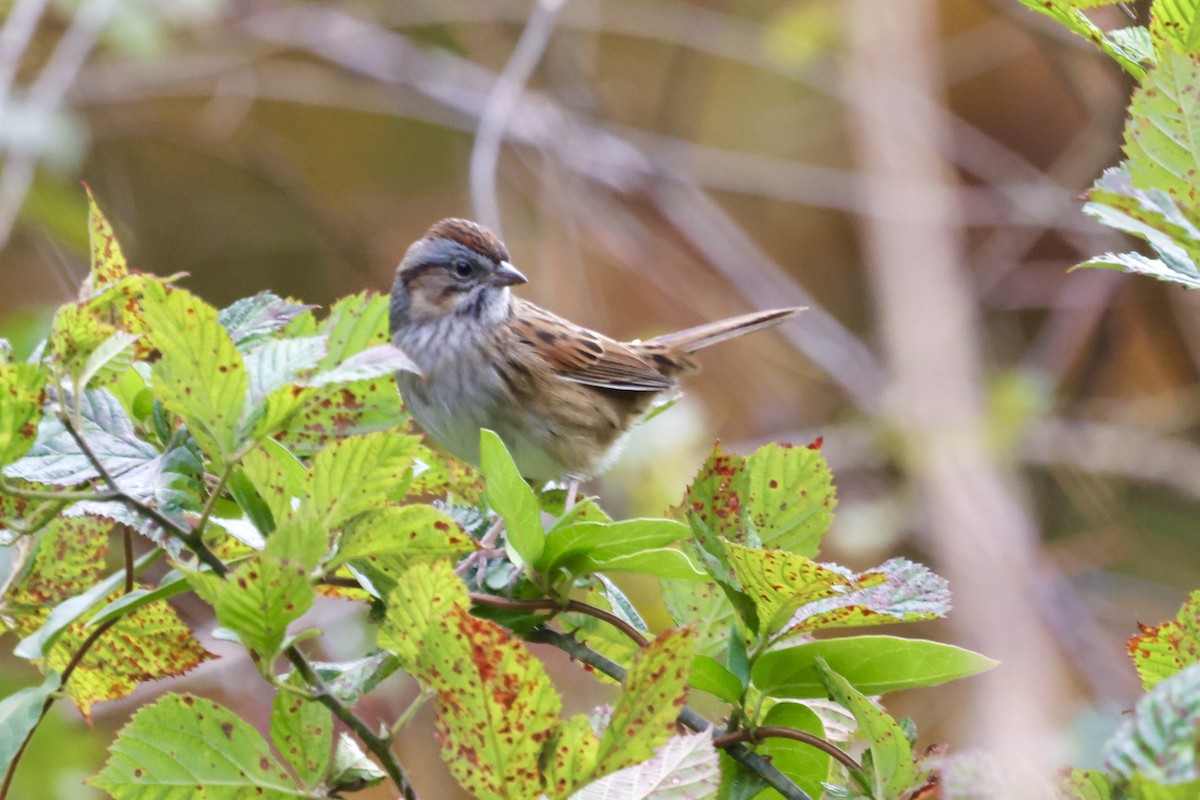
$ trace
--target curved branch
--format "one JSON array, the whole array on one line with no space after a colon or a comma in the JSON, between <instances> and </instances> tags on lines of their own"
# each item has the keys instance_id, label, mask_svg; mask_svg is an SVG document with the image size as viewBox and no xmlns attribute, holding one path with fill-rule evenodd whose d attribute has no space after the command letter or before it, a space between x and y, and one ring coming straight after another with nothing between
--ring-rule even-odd
<instances>
[{"instance_id":1,"label":"curved branch","mask_svg":"<svg viewBox=\"0 0 1200 800\"><path fill-rule=\"evenodd\" d=\"M862 769L861 765L848 754L825 739L807 732L779 726L764 726L749 730L745 730L714 737L714 746L724 749L736 744L744 742L758 743L769 738L783 738L806 743L826 753L851 770L858 771Z\"/></svg>"},{"instance_id":2,"label":"curved branch","mask_svg":"<svg viewBox=\"0 0 1200 800\"><path fill-rule=\"evenodd\" d=\"M641 648L645 648L650 643L643 634L627 622L612 613L576 600L569 600L564 604L551 598L524 600L518 600L471 592L469 596L472 602L493 607L514 610L548 610L553 612L572 611L599 619L612 625L620 630Z\"/></svg>"}]
</instances>

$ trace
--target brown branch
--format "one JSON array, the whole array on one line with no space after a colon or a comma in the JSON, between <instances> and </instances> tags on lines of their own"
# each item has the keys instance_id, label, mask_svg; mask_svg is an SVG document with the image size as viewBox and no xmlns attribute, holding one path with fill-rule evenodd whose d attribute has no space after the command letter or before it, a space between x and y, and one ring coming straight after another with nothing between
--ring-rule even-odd
<instances>
[{"instance_id":1,"label":"brown branch","mask_svg":"<svg viewBox=\"0 0 1200 800\"><path fill-rule=\"evenodd\" d=\"M545 610L555 612L572 611L599 619L612 625L620 630L641 648L645 648L649 643L645 636L626 621L607 611L576 600L568 600L565 604L552 598L519 600L471 592L469 596L472 602L497 608L528 611Z\"/></svg>"},{"instance_id":2,"label":"brown branch","mask_svg":"<svg viewBox=\"0 0 1200 800\"><path fill-rule=\"evenodd\" d=\"M749 730L743 730L714 737L713 744L719 748L726 749L732 745L744 742L758 743L768 738L782 738L802 742L821 750L837 760L850 770L857 771L862 769L861 765L848 754L823 738L807 732L779 726L764 726Z\"/></svg>"}]
</instances>

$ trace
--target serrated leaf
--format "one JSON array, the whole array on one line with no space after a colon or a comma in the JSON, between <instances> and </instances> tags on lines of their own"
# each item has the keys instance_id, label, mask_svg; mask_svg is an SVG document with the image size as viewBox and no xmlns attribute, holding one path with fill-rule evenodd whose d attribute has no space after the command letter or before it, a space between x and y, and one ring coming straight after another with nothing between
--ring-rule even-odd
<instances>
[{"instance_id":1,"label":"serrated leaf","mask_svg":"<svg viewBox=\"0 0 1200 800\"><path fill-rule=\"evenodd\" d=\"M505 519L506 542L526 564L537 564L544 549L545 538L540 519L540 508L536 495L521 476L512 458L501 439L495 432L485 429L481 433L481 470L486 480L486 492L489 505Z\"/></svg>"},{"instance_id":2,"label":"serrated leaf","mask_svg":"<svg viewBox=\"0 0 1200 800\"><path fill-rule=\"evenodd\" d=\"M369 379L351 383L304 390L299 408L288 412L285 427L274 434L274 438L297 455L311 455L330 442L340 438L377 432L398 430L406 424L409 418L403 410L399 394L392 380Z\"/></svg>"},{"instance_id":3,"label":"serrated leaf","mask_svg":"<svg viewBox=\"0 0 1200 800\"><path fill-rule=\"evenodd\" d=\"M588 718L582 715L575 715L559 726L547 746L543 769L544 773L543 779L546 794L555 800L565 797L592 773L595 763L595 755L599 741Z\"/></svg>"},{"instance_id":4,"label":"serrated leaf","mask_svg":"<svg viewBox=\"0 0 1200 800\"><path fill-rule=\"evenodd\" d=\"M1197 732L1200 728L1200 664L1193 664L1160 682L1137 702L1133 715L1124 719L1105 748L1105 759L1109 770L1128 779L1138 775L1150 781L1168 785L1200 780L1200 753L1196 748Z\"/></svg>"},{"instance_id":5,"label":"serrated leaf","mask_svg":"<svg viewBox=\"0 0 1200 800\"><path fill-rule=\"evenodd\" d=\"M746 459L747 478L745 508L750 523L761 544L812 557L816 554L821 538L829 528L836 500L831 473L819 449L778 444L768 444L758 449Z\"/></svg>"},{"instance_id":6,"label":"serrated leaf","mask_svg":"<svg viewBox=\"0 0 1200 800\"><path fill-rule=\"evenodd\" d=\"M821 697L825 694L818 665L824 662L863 694L874 695L911 688L936 685L983 672L996 666L997 662L963 648L932 641L872 635L819 640L770 651L757 659L752 669L752 681L763 693L773 696L799 699Z\"/></svg>"},{"instance_id":7,"label":"serrated leaf","mask_svg":"<svg viewBox=\"0 0 1200 800\"><path fill-rule=\"evenodd\" d=\"M240 349L248 349L264 337L274 334L286 327L291 320L316 306L299 304L279 297L270 291L263 291L255 295L238 300L219 312L217 319Z\"/></svg>"},{"instance_id":8,"label":"serrated leaf","mask_svg":"<svg viewBox=\"0 0 1200 800\"><path fill-rule=\"evenodd\" d=\"M182 289L169 289L149 283L143 298L143 314L148 326L147 337L162 354L153 367L152 387L157 398L169 409L185 421L201 447L221 465L243 444L240 425L249 383L244 361L225 329L218 323L216 309Z\"/></svg>"},{"instance_id":9,"label":"serrated leaf","mask_svg":"<svg viewBox=\"0 0 1200 800\"><path fill-rule=\"evenodd\" d=\"M315 336L266 341L244 353L244 361L249 380L249 392L246 399L245 416L249 417L251 411L264 403L268 395L285 386L296 383L301 373L316 366L326 353L325 337Z\"/></svg>"},{"instance_id":10,"label":"serrated leaf","mask_svg":"<svg viewBox=\"0 0 1200 800\"><path fill-rule=\"evenodd\" d=\"M162 578L157 587L151 588L140 588L120 595L97 611L86 623L87 628L92 628L105 622L114 617L123 615L160 600L164 600L189 590L190 586L184 574L176 570L173 570Z\"/></svg>"},{"instance_id":11,"label":"serrated leaf","mask_svg":"<svg viewBox=\"0 0 1200 800\"><path fill-rule=\"evenodd\" d=\"M745 517L743 506L749 483L745 457L722 453L718 442L710 455L687 490L685 497L685 508L689 524L698 543L724 567L728 568L721 538L753 546L762 544L757 539L749 540L750 532ZM713 575L718 581L726 578L723 573Z\"/></svg>"},{"instance_id":12,"label":"serrated leaf","mask_svg":"<svg viewBox=\"0 0 1200 800\"><path fill-rule=\"evenodd\" d=\"M702 583L690 581L663 580L662 585L664 601L675 625L690 624L697 635L697 652L715 657L723 653L729 638L730 626L735 623L736 613L724 590L715 583Z\"/></svg>"},{"instance_id":13,"label":"serrated leaf","mask_svg":"<svg viewBox=\"0 0 1200 800\"><path fill-rule=\"evenodd\" d=\"M1138 78L1145 74L1145 69L1140 60L1145 54L1138 49L1131 49L1121 42L1107 35L1086 17L1080 9L1097 3L1080 2L1080 0L1019 0L1022 4L1057 21L1071 31L1096 44L1100 49L1111 57L1130 74Z\"/></svg>"},{"instance_id":14,"label":"serrated leaf","mask_svg":"<svg viewBox=\"0 0 1200 800\"><path fill-rule=\"evenodd\" d=\"M813 798L821 797L823 792L823 782L830 780L831 759L829 755L807 743L779 737L772 737L766 739L756 747L756 752L769 758L771 763ZM771 707L759 722L759 727L781 727L803 732L822 738L826 738L824 725L818 715L807 706L797 703L781 702ZM762 800L783 797L775 789L769 789L757 796Z\"/></svg>"},{"instance_id":15,"label":"serrated leaf","mask_svg":"<svg viewBox=\"0 0 1200 800\"><path fill-rule=\"evenodd\" d=\"M1167 42L1181 52L1193 56L1200 55L1200 5L1194 0L1155 0L1151 10L1149 33L1153 40Z\"/></svg>"},{"instance_id":16,"label":"serrated leaf","mask_svg":"<svg viewBox=\"0 0 1200 800\"><path fill-rule=\"evenodd\" d=\"M375 559L381 557L401 557L407 560L419 558L427 559L465 554L474 549L474 542L459 529L458 525L443 512L429 505L387 506L346 529L340 540L337 553L329 565L335 567L356 559Z\"/></svg>"},{"instance_id":17,"label":"serrated leaf","mask_svg":"<svg viewBox=\"0 0 1200 800\"><path fill-rule=\"evenodd\" d=\"M233 570L221 585L214 605L219 623L237 633L245 646L268 658L279 652L285 639L288 625L304 613L313 603L314 593L309 574L328 546L327 534L318 521L307 518L294 518L281 523L269 538L265 549Z\"/></svg>"},{"instance_id":18,"label":"serrated leaf","mask_svg":"<svg viewBox=\"0 0 1200 800\"><path fill-rule=\"evenodd\" d=\"M1200 187L1200 134L1194 122L1200 117L1200 99L1194 89L1200 79L1200 63L1168 44L1160 47L1158 62L1133 93L1125 133L1125 148L1129 173L1134 186L1143 190L1160 190L1169 195L1193 224L1200 221L1197 192Z\"/></svg>"},{"instance_id":19,"label":"serrated leaf","mask_svg":"<svg viewBox=\"0 0 1200 800\"><path fill-rule=\"evenodd\" d=\"M1111 779L1107 774L1096 770L1072 769L1060 776L1055 786L1056 800L1113 800L1113 788Z\"/></svg>"},{"instance_id":20,"label":"serrated leaf","mask_svg":"<svg viewBox=\"0 0 1200 800\"><path fill-rule=\"evenodd\" d=\"M81 290L81 297L85 298L121 281L128 276L128 270L123 252L110 223L96 201L90 187L84 184L89 206L89 239L91 262L91 270Z\"/></svg>"},{"instance_id":21,"label":"serrated leaf","mask_svg":"<svg viewBox=\"0 0 1200 800\"><path fill-rule=\"evenodd\" d=\"M39 686L23 688L0 700L0 774L8 774L12 760L24 744L26 739L40 721L45 701L60 688L60 678L57 672L49 670Z\"/></svg>"},{"instance_id":22,"label":"serrated leaf","mask_svg":"<svg viewBox=\"0 0 1200 800\"><path fill-rule=\"evenodd\" d=\"M414 566L388 598L388 612L379 634L380 644L395 652L406 669L436 692L436 725L444 759L456 781L476 797L524 799L538 796L541 790L539 761L543 745L557 726L561 702L539 661L495 623L473 617L467 609L466 589L448 563Z\"/></svg>"},{"instance_id":23,"label":"serrated leaf","mask_svg":"<svg viewBox=\"0 0 1200 800\"><path fill-rule=\"evenodd\" d=\"M248 454L241 462L242 468L263 501L268 507L274 520L282 520L293 512L293 503L305 495L308 478L308 469L287 448L272 439L265 439L261 446Z\"/></svg>"},{"instance_id":24,"label":"serrated leaf","mask_svg":"<svg viewBox=\"0 0 1200 800\"><path fill-rule=\"evenodd\" d=\"M723 542L728 562L741 588L753 601L756 607L760 635L772 635L790 625L794 615L800 607L821 599L847 592L860 585L853 574L843 568L819 564L804 556L784 551L745 547L733 542Z\"/></svg>"},{"instance_id":25,"label":"serrated leaf","mask_svg":"<svg viewBox=\"0 0 1200 800\"><path fill-rule=\"evenodd\" d=\"M316 387L326 386L331 384L352 382L368 379L386 379L398 371L407 371L420 374L419 368L404 352L389 343L371 347L348 358L331 369L317 373L304 381L304 385Z\"/></svg>"},{"instance_id":26,"label":"serrated leaf","mask_svg":"<svg viewBox=\"0 0 1200 800\"><path fill-rule=\"evenodd\" d=\"M327 336L328 353L319 366L322 371L328 370L371 347L387 344L389 340L388 327L389 301L388 297L372 293L362 293L340 299L331 309L329 316L321 326L320 331Z\"/></svg>"},{"instance_id":27,"label":"serrated leaf","mask_svg":"<svg viewBox=\"0 0 1200 800\"><path fill-rule=\"evenodd\" d=\"M1142 680L1143 688L1148 691L1161 681L1200 661L1200 590L1191 594L1178 613L1176 619L1155 626L1139 625L1140 633L1128 640L1127 649Z\"/></svg>"},{"instance_id":28,"label":"serrated leaf","mask_svg":"<svg viewBox=\"0 0 1200 800\"><path fill-rule=\"evenodd\" d=\"M665 631L639 654L627 671L622 692L615 704L608 725L601 736L596 757L596 774L607 774L650 758L654 750L665 742L674 730L675 721L686 700L688 675L695 648L695 635L689 628L682 628Z\"/></svg>"},{"instance_id":29,"label":"serrated leaf","mask_svg":"<svg viewBox=\"0 0 1200 800\"><path fill-rule=\"evenodd\" d=\"M853 575L853 586L844 593L811 601L796 609L787 627L789 633L814 631L837 627L846 627L926 620L943 617L950 611L950 594L947 581L921 565L902 558L894 558L874 569Z\"/></svg>"},{"instance_id":30,"label":"serrated leaf","mask_svg":"<svg viewBox=\"0 0 1200 800\"><path fill-rule=\"evenodd\" d=\"M418 437L396 432L386 432L339 440L322 449L312 461L307 488L309 496L304 505L305 512L318 515L328 528L336 528L360 514L381 507L388 501L401 497L410 479L408 474L421 447Z\"/></svg>"},{"instance_id":31,"label":"serrated leaf","mask_svg":"<svg viewBox=\"0 0 1200 800\"><path fill-rule=\"evenodd\" d=\"M94 378L98 384L115 377L132 363L132 348L141 336L124 331L117 330L97 346L88 356L75 380L75 391L84 390Z\"/></svg>"},{"instance_id":32,"label":"serrated leaf","mask_svg":"<svg viewBox=\"0 0 1200 800\"><path fill-rule=\"evenodd\" d=\"M251 796L270 799L310 797L309 793L297 787L282 765L273 757L266 742L250 725L226 709L206 699L187 695L168 694L138 711L118 735L110 749L110 757L103 771L88 782L109 793L117 800L141 800L148 797L170 800L230 798Z\"/></svg>"},{"instance_id":33,"label":"serrated leaf","mask_svg":"<svg viewBox=\"0 0 1200 800\"><path fill-rule=\"evenodd\" d=\"M41 412L44 388L48 376L41 365L2 363L0 367L0 464L7 464L19 458L33 445L37 428L36 422Z\"/></svg>"},{"instance_id":34,"label":"serrated leaf","mask_svg":"<svg viewBox=\"0 0 1200 800\"><path fill-rule=\"evenodd\" d=\"M310 790L316 789L321 783L331 763L333 752L333 733L334 725L331 711L320 703L285 691L279 691L273 703L270 720L271 737L276 748L293 770L301 785Z\"/></svg>"},{"instance_id":35,"label":"serrated leaf","mask_svg":"<svg viewBox=\"0 0 1200 800\"><path fill-rule=\"evenodd\" d=\"M108 389L86 390L79 399L80 420L76 423L77 431L111 477L119 477L159 456L158 448L140 438L120 401ZM76 485L98 477L98 472L75 438L57 416L42 417L38 425L36 440L24 457L4 468L4 475L40 483L61 486Z\"/></svg>"},{"instance_id":36,"label":"serrated leaf","mask_svg":"<svg viewBox=\"0 0 1200 800\"><path fill-rule=\"evenodd\" d=\"M858 724L859 735L866 740L872 757L868 766L864 767L862 779L874 800L900 800L908 790L917 786L923 780L918 774L911 748L900 726L873 702L822 661L817 661L816 671L829 696L852 713Z\"/></svg>"},{"instance_id":37,"label":"serrated leaf","mask_svg":"<svg viewBox=\"0 0 1200 800\"><path fill-rule=\"evenodd\" d=\"M1180 284L1190 289L1200 288L1200 274L1192 264L1185 269L1177 269L1170 260L1150 258L1136 252L1116 253L1110 252L1080 263L1074 268L1090 268L1113 269L1128 273L1145 275L1162 281Z\"/></svg>"},{"instance_id":38,"label":"serrated leaf","mask_svg":"<svg viewBox=\"0 0 1200 800\"><path fill-rule=\"evenodd\" d=\"M719 783L718 756L709 733L699 733L672 737L659 748L650 759L608 775L590 784L571 796L570 800L609 800L616 797L625 800L705 800L716 797Z\"/></svg>"}]
</instances>

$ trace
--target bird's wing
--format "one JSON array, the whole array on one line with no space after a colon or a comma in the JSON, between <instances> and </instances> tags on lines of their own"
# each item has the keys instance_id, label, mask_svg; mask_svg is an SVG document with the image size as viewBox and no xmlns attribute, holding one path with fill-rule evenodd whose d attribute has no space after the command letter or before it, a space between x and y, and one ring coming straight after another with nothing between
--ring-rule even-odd
<instances>
[{"instance_id":1,"label":"bird's wing","mask_svg":"<svg viewBox=\"0 0 1200 800\"><path fill-rule=\"evenodd\" d=\"M517 300L518 305L510 324L520 341L528 345L553 368L558 376L569 381L602 388L631 391L661 391L675 386L674 381L626 345L563 319L527 301Z\"/></svg>"}]
</instances>

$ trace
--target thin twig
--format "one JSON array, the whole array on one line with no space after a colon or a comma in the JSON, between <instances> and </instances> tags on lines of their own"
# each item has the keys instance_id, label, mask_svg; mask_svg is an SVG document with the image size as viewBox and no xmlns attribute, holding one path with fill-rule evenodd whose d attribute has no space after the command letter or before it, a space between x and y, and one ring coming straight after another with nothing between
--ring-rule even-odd
<instances>
[{"instance_id":1,"label":"thin twig","mask_svg":"<svg viewBox=\"0 0 1200 800\"><path fill-rule=\"evenodd\" d=\"M861 765L848 754L823 738L807 732L779 726L764 726L749 730L743 730L714 737L713 744L719 748L726 748L734 744L745 742L758 743L769 738L782 738L802 742L822 751L834 758L851 770L858 771L862 769Z\"/></svg>"},{"instance_id":2,"label":"thin twig","mask_svg":"<svg viewBox=\"0 0 1200 800\"><path fill-rule=\"evenodd\" d=\"M539 62L550 40L558 13L565 0L538 0L508 62L498 77L482 109L470 164L470 184L476 218L501 235L501 222L496 183L496 175L501 145L508 122L525 85Z\"/></svg>"},{"instance_id":3,"label":"thin twig","mask_svg":"<svg viewBox=\"0 0 1200 800\"><path fill-rule=\"evenodd\" d=\"M623 667L571 637L544 625L539 625L524 636L527 641L551 645L577 660L618 681L624 681L626 671ZM813 800L810 796L796 785L765 758L752 752L744 743L736 742L723 749L728 755L756 774L788 800ZM697 733L712 730L715 736L722 736L726 733L700 714L685 706L680 712L678 722Z\"/></svg>"},{"instance_id":4,"label":"thin twig","mask_svg":"<svg viewBox=\"0 0 1200 800\"><path fill-rule=\"evenodd\" d=\"M645 648L650 643L640 632L626 621L607 611L576 600L568 600L565 604L553 598L519 600L472 592L469 596L472 602L497 608L526 611L547 610L555 612L572 611L599 619L612 625L620 630L641 648Z\"/></svg>"},{"instance_id":5,"label":"thin twig","mask_svg":"<svg viewBox=\"0 0 1200 800\"><path fill-rule=\"evenodd\" d=\"M0 476L0 492L11 496L37 500L60 501L65 503L83 501L104 501L121 500L125 497L121 491L99 492L93 491L47 490L30 489L15 486Z\"/></svg>"},{"instance_id":6,"label":"thin twig","mask_svg":"<svg viewBox=\"0 0 1200 800\"><path fill-rule=\"evenodd\" d=\"M407 779L388 742L377 735L359 718L349 709L336 699L324 682L296 647L292 646L285 651L285 655L302 677L315 690L315 699L323 704L340 720L349 727L380 761L391 779L407 800L418 800L414 789Z\"/></svg>"}]
</instances>

